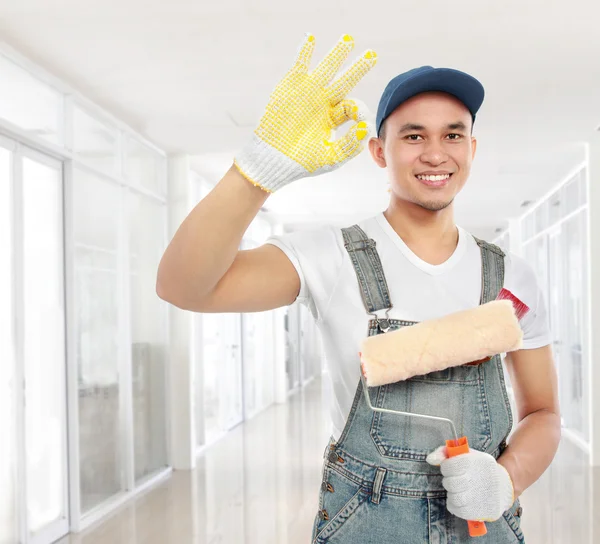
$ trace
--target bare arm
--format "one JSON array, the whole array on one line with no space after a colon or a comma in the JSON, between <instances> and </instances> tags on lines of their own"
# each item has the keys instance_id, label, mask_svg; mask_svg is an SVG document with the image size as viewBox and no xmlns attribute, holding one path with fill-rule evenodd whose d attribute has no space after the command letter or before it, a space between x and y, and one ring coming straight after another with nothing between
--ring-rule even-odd
<instances>
[{"instance_id":1,"label":"bare arm","mask_svg":"<svg viewBox=\"0 0 600 544\"><path fill-rule=\"evenodd\" d=\"M243 235L268 197L268 193L249 183L233 165L216 187L190 213L180 226L164 253L158 268L156 289L159 296L168 302L183 309L206 312L255 311L271 309L293 303L300 289L300 280L292 264L282 251L271 245L248 251L238 251Z\"/></svg>"},{"instance_id":2,"label":"bare arm","mask_svg":"<svg viewBox=\"0 0 600 544\"><path fill-rule=\"evenodd\" d=\"M557 387L557 378L550 345L541 348L528 350L520 350L507 354L506 362L516 398L519 422L510 440L508 447L498 460L507 470L512 479L516 498L542 475L550 465L557 450L561 434L561 426Z\"/></svg>"},{"instance_id":3,"label":"bare arm","mask_svg":"<svg viewBox=\"0 0 600 544\"><path fill-rule=\"evenodd\" d=\"M205 312L247 312L271 309L292 303L300 290L300 280L293 265L281 250L271 245L248 251L238 252L239 245L246 230L268 197L267 191L276 191L298 179L330 171L341 166L361 152L369 130L358 103L345 97L376 63L377 55L369 50L336 80L335 75L354 46L354 40L348 35L343 36L312 73L308 70L315 44L314 36L307 34L293 66L279 83L252 137L235 158L235 164L209 195L198 204L181 225L166 250L159 265L156 289L161 298L180 308ZM328 141L332 130L350 120L356 122L345 135L332 142ZM255 180L265 191L246 180Z\"/></svg>"}]
</instances>

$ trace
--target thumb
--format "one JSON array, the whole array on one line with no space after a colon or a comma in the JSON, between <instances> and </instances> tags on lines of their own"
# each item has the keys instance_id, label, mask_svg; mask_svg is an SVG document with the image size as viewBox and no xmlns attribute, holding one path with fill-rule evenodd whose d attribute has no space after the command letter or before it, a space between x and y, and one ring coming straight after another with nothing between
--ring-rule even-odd
<instances>
[{"instance_id":1,"label":"thumb","mask_svg":"<svg viewBox=\"0 0 600 544\"><path fill-rule=\"evenodd\" d=\"M446 445L439 447L427 456L426 461L431 465L436 466L440 466L442 462L448 458L447 454Z\"/></svg>"}]
</instances>

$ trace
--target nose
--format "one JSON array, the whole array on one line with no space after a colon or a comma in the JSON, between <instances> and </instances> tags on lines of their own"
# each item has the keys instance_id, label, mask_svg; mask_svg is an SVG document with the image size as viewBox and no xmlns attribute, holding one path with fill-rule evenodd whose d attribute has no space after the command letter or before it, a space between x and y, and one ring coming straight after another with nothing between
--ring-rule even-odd
<instances>
[{"instance_id":1,"label":"nose","mask_svg":"<svg viewBox=\"0 0 600 544\"><path fill-rule=\"evenodd\" d=\"M440 143L433 141L429 141L427 145L422 154L420 158L422 162L427 163L433 166L438 166L442 164L448 160L448 157Z\"/></svg>"}]
</instances>

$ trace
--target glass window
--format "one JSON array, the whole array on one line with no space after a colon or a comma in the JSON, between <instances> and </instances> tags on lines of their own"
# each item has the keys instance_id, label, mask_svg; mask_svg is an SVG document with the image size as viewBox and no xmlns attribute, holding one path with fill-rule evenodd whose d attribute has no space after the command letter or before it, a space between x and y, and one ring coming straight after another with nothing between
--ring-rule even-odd
<instances>
[{"instance_id":1,"label":"glass window","mask_svg":"<svg viewBox=\"0 0 600 544\"><path fill-rule=\"evenodd\" d=\"M534 213L528 213L522 220L521 224L523 240L528 240L532 238L535 234L535 217Z\"/></svg>"},{"instance_id":2,"label":"glass window","mask_svg":"<svg viewBox=\"0 0 600 544\"><path fill-rule=\"evenodd\" d=\"M116 128L105 125L93 117L80 107L75 104L73 114L73 152L82 160L93 167L110 174L117 174L119 133Z\"/></svg>"},{"instance_id":3,"label":"glass window","mask_svg":"<svg viewBox=\"0 0 600 544\"><path fill-rule=\"evenodd\" d=\"M553 193L549 199L549 221L550 225L552 225L559 221L562 216L562 210L565 204L561 202L562 197L561 192L562 191L558 190Z\"/></svg>"},{"instance_id":4,"label":"glass window","mask_svg":"<svg viewBox=\"0 0 600 544\"><path fill-rule=\"evenodd\" d=\"M588 230L589 210L584 210L579 216L579 229L581 244L581 254L580 271L582 284L581 285L581 308L582 314L580 320L581 325L580 330L581 335L580 337L583 363L581 376L583 381L582 417L583 435L586 440L590 441L590 432L589 405L591 401L589 394L589 390L586 385L591 378L591 354L589 349L590 335L590 323L588 318L589 314L590 296L588 268Z\"/></svg>"},{"instance_id":5,"label":"glass window","mask_svg":"<svg viewBox=\"0 0 600 544\"><path fill-rule=\"evenodd\" d=\"M139 185L155 193L162 195L166 195L166 161L164 157L152 149L130 136L126 136L125 140L126 144L125 153L125 175L128 180L137 185Z\"/></svg>"},{"instance_id":6,"label":"glass window","mask_svg":"<svg viewBox=\"0 0 600 544\"><path fill-rule=\"evenodd\" d=\"M132 365L132 387L134 434L135 478L137 482L167 465L166 404L167 311L167 305L155 294L156 271L165 246L166 208L145 196L132 193L129 197L130 262Z\"/></svg>"},{"instance_id":7,"label":"glass window","mask_svg":"<svg viewBox=\"0 0 600 544\"><path fill-rule=\"evenodd\" d=\"M564 408L565 425L569 428L578 432L587 439L587 402L586 385L588 381L588 366L584 359L585 354L583 329L586 325L585 315L586 309L583 290L585 278L583 272L585 256L585 251L583 243L585 236L581 231L584 224L582 220L582 214L578 214L566 222L561 233L563 270L563 314L565 318L563 322L563 357L561 369L561 404Z\"/></svg>"},{"instance_id":8,"label":"glass window","mask_svg":"<svg viewBox=\"0 0 600 544\"><path fill-rule=\"evenodd\" d=\"M63 95L53 88L37 79L28 72L6 57L0 54L0 57L0 117L17 126L31 135L58 145L64 145Z\"/></svg>"},{"instance_id":9,"label":"glass window","mask_svg":"<svg viewBox=\"0 0 600 544\"><path fill-rule=\"evenodd\" d=\"M74 289L76 322L75 327L79 389L79 428L81 507L84 513L122 490L122 457L121 430L119 422L119 347L120 323L119 318L118 215L115 211L120 201L120 189L111 182L75 168L73 198L75 253L75 268Z\"/></svg>"}]
</instances>

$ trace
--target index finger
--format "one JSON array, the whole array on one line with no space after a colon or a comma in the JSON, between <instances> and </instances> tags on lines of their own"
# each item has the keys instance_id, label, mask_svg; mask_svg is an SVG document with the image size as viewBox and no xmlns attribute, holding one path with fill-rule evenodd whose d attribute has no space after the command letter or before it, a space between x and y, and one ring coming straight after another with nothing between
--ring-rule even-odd
<instances>
[{"instance_id":1,"label":"index finger","mask_svg":"<svg viewBox=\"0 0 600 544\"><path fill-rule=\"evenodd\" d=\"M368 50L360 58L356 60L350 68L336 80L332 84L329 88L327 93L331 103L336 104L348 95L365 75L374 67L377 62L377 54L372 50Z\"/></svg>"},{"instance_id":2,"label":"index finger","mask_svg":"<svg viewBox=\"0 0 600 544\"><path fill-rule=\"evenodd\" d=\"M346 60L354 46L354 40L351 35L345 34L338 42L329 53L319 64L313 72L313 77L324 86L328 84L339 70Z\"/></svg>"}]
</instances>

